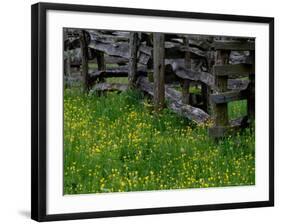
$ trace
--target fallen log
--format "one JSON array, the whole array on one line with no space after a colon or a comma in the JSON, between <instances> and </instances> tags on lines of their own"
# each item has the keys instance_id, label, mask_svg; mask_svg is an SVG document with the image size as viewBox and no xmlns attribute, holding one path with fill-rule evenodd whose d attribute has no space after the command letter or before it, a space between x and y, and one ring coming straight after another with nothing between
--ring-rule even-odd
<instances>
[{"instance_id":1,"label":"fallen log","mask_svg":"<svg viewBox=\"0 0 281 224\"><path fill-rule=\"evenodd\" d=\"M182 116L186 117L191 120L199 124L201 124L207 122L210 118L210 116L201 109L185 104L179 103L174 101L170 103L169 107L175 112Z\"/></svg>"},{"instance_id":2,"label":"fallen log","mask_svg":"<svg viewBox=\"0 0 281 224\"><path fill-rule=\"evenodd\" d=\"M183 104L181 98L181 93L178 91L168 86L165 86L165 98L167 99L169 108L176 113L189 119L197 123L203 123L210 119L210 117L207 113L200 109L186 104ZM152 96L153 96L153 84L149 82L147 78L145 77L139 77L137 81L137 84L140 89L145 92Z\"/></svg>"}]
</instances>

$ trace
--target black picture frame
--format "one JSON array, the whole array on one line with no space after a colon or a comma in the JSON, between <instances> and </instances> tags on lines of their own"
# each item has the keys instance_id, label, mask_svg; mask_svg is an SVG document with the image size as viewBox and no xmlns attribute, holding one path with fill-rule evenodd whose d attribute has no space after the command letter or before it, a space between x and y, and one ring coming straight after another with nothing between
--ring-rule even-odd
<instances>
[{"instance_id":1,"label":"black picture frame","mask_svg":"<svg viewBox=\"0 0 281 224\"><path fill-rule=\"evenodd\" d=\"M31 176L32 174L31 187L31 218L37 221L48 221L93 218L140 215L185 212L213 210L231 209L261 207L274 206L274 18L249 16L202 13L175 11L169 11L145 9L110 7L67 4L45 3L37 3L32 6L32 15L31 19L32 31L31 30L32 40L31 56L32 62L32 81L31 85L32 105L31 104L32 135ZM81 12L94 13L103 13L133 15L146 16L186 18L223 21L245 22L249 22L269 24L269 120L269 200L265 201L246 202L240 203L215 204L188 206L166 207L137 209L106 211L47 215L46 210L47 201L46 198L46 143L47 145L46 133L47 123L46 118L47 114L46 95L46 39L47 35L46 26L46 14L48 10L57 10Z\"/></svg>"}]
</instances>

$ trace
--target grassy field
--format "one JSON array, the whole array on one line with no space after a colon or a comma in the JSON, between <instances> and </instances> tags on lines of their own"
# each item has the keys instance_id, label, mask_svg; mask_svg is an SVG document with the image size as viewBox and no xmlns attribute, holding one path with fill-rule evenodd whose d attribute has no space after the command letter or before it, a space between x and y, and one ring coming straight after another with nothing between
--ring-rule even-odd
<instances>
[{"instance_id":1,"label":"grassy field","mask_svg":"<svg viewBox=\"0 0 281 224\"><path fill-rule=\"evenodd\" d=\"M245 130L218 142L216 142L208 137L207 128L203 126L198 126L166 109L160 114L155 114L151 111L150 102L141 93L134 91L128 91L120 94L110 93L106 96L84 95L74 89L67 89L64 93L64 194L72 194L152 190L209 187L251 185L255 184L255 147L254 132L249 129ZM244 101L239 101L229 105L230 114L232 118L244 115L246 110L246 105Z\"/></svg>"}]
</instances>

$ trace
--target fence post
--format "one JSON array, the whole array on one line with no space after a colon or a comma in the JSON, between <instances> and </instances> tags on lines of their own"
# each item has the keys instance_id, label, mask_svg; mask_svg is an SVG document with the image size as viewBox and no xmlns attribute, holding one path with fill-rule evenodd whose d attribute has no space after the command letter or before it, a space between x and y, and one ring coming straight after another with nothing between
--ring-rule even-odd
<instances>
[{"instance_id":1,"label":"fence post","mask_svg":"<svg viewBox=\"0 0 281 224\"><path fill-rule=\"evenodd\" d=\"M135 84L137 77L137 63L138 41L138 33L134 32L130 32L129 47L129 66L128 77L129 87L132 88L136 85Z\"/></svg>"},{"instance_id":2,"label":"fence post","mask_svg":"<svg viewBox=\"0 0 281 224\"><path fill-rule=\"evenodd\" d=\"M248 87L247 102L247 114L250 121L251 122L253 122L255 118L255 51L250 51L250 56L252 60L252 71L249 75L249 83Z\"/></svg>"},{"instance_id":3,"label":"fence post","mask_svg":"<svg viewBox=\"0 0 281 224\"><path fill-rule=\"evenodd\" d=\"M189 91L190 85L190 80L185 80L187 79L183 80L182 89L182 102L185 104L190 104L190 89ZM186 35L183 39L183 41L185 48L185 56L184 61L186 70L187 69L191 69L191 60L189 48L189 40L187 36Z\"/></svg>"},{"instance_id":4,"label":"fence post","mask_svg":"<svg viewBox=\"0 0 281 224\"><path fill-rule=\"evenodd\" d=\"M100 51L96 51L98 70L101 71L105 71L106 69L105 59L104 56L104 52ZM101 76L99 78L99 82L105 82L105 78Z\"/></svg>"},{"instance_id":5,"label":"fence post","mask_svg":"<svg viewBox=\"0 0 281 224\"><path fill-rule=\"evenodd\" d=\"M210 87L206 84L201 82L201 93L203 104L203 105L202 109L206 112L210 114L210 100L209 102L210 94Z\"/></svg>"},{"instance_id":6,"label":"fence post","mask_svg":"<svg viewBox=\"0 0 281 224\"><path fill-rule=\"evenodd\" d=\"M164 81L165 67L165 47L164 34L162 33L153 33L153 52L154 72L154 107L156 111L163 109L165 101L165 85Z\"/></svg>"},{"instance_id":7,"label":"fence post","mask_svg":"<svg viewBox=\"0 0 281 224\"><path fill-rule=\"evenodd\" d=\"M209 132L211 136L216 138L219 137L223 137L225 134L225 128L229 125L228 112L228 108L227 103L221 103L219 104L215 104L214 107L215 127L209 128L210 132ZM223 75L217 76L215 73L215 91L219 93L227 91L227 84L228 76L221 76ZM216 60L215 64L217 65L228 64L230 51L228 50L218 50L216 53Z\"/></svg>"},{"instance_id":8,"label":"fence post","mask_svg":"<svg viewBox=\"0 0 281 224\"><path fill-rule=\"evenodd\" d=\"M71 54L68 46L67 48L66 55L67 53L66 60L66 76L70 77L71 75Z\"/></svg>"},{"instance_id":9,"label":"fence post","mask_svg":"<svg viewBox=\"0 0 281 224\"><path fill-rule=\"evenodd\" d=\"M211 87L211 86L202 83L202 89L203 105L203 109L210 115L214 113L214 103L211 101L210 96L211 95L213 91ZM211 73L212 75L213 71L213 66L215 63L215 57L216 53L213 49L209 49L207 52L207 72ZM214 41L214 37L210 37L209 40L209 41L213 43Z\"/></svg>"},{"instance_id":10,"label":"fence post","mask_svg":"<svg viewBox=\"0 0 281 224\"><path fill-rule=\"evenodd\" d=\"M88 92L89 91L88 74L88 48L86 39L85 34L86 33L82 30L80 30L79 35L80 44L81 52L82 61L81 64L82 69L83 85L83 90L84 92Z\"/></svg>"},{"instance_id":11,"label":"fence post","mask_svg":"<svg viewBox=\"0 0 281 224\"><path fill-rule=\"evenodd\" d=\"M67 78L70 77L71 77L71 54L68 46L65 53L66 54L66 58L64 62L65 62L64 65L64 88L70 87L69 86L69 84Z\"/></svg>"},{"instance_id":12,"label":"fence post","mask_svg":"<svg viewBox=\"0 0 281 224\"><path fill-rule=\"evenodd\" d=\"M201 93L202 97L203 105L202 109L209 114L212 114L213 109L212 103L210 100L210 95L212 92L212 90L210 86L202 82L201 85ZM212 68L214 64L215 60L214 53L214 51L207 51L207 61L206 59L207 65L207 72L212 73ZM212 37L208 40L213 41L213 37Z\"/></svg>"}]
</instances>

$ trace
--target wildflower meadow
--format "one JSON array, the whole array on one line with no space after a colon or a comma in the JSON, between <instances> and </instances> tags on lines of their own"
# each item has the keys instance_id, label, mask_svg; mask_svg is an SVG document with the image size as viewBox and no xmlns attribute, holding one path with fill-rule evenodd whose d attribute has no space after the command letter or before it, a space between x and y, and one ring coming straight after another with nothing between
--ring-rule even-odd
<instances>
[{"instance_id":1,"label":"wildflower meadow","mask_svg":"<svg viewBox=\"0 0 281 224\"><path fill-rule=\"evenodd\" d=\"M161 190L176 189L218 187L250 185L255 184L255 150L254 127L247 128L227 137L216 141L208 136L207 124L201 125L196 125L186 118L180 117L167 108L158 113L152 112L150 99L137 90L128 90L119 94L115 92L99 96L94 93L90 94L85 94L74 88L64 90L64 194L73 194ZM238 117L244 115L247 104L243 101L236 101L229 104L229 117Z\"/></svg>"}]
</instances>

